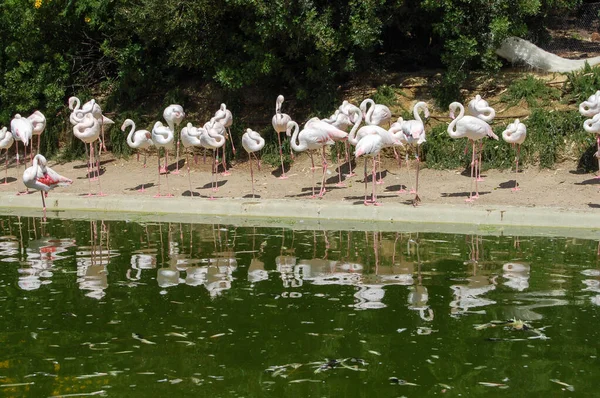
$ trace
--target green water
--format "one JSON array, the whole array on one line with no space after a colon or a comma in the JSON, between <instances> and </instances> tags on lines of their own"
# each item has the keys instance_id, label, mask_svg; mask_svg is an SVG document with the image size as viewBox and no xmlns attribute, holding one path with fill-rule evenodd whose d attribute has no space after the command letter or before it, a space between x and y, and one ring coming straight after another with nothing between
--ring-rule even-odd
<instances>
[{"instance_id":1,"label":"green water","mask_svg":"<svg viewBox=\"0 0 600 398\"><path fill-rule=\"evenodd\" d=\"M600 266L598 242L571 238L512 237L330 231L306 231L214 225L86 221L0 217L0 241L0 396L168 396L252 397L397 396L597 396L600 371L598 352L600 337ZM526 322L493 323L512 319Z\"/></svg>"}]
</instances>

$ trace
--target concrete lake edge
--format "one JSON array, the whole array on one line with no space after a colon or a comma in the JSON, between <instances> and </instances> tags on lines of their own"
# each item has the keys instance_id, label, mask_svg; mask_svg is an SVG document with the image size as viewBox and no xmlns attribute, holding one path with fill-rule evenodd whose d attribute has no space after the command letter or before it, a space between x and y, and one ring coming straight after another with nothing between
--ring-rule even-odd
<instances>
[{"instance_id":1,"label":"concrete lake edge","mask_svg":"<svg viewBox=\"0 0 600 398\"><path fill-rule=\"evenodd\" d=\"M367 206L346 201L338 202L308 199L300 200L271 200L232 198L213 200L187 197L159 198L125 195L112 195L101 197L91 197L57 193L53 192L46 200L48 218L58 218L124 220L135 222L170 222L216 224L229 224L241 226L274 227L284 227L294 229L387 231L396 232L436 232L485 235L550 236L562 236L589 239L600 239L600 211L542 207L518 207L491 205L423 205L416 208L408 205L387 203L382 206ZM42 217L41 198L36 194L18 196L13 193L0 193L0 214L21 216Z\"/></svg>"}]
</instances>

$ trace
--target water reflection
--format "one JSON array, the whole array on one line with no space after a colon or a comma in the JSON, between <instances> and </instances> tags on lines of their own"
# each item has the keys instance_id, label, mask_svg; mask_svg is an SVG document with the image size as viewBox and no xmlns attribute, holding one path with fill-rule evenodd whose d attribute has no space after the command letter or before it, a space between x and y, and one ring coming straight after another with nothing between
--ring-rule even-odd
<instances>
[{"instance_id":1,"label":"water reflection","mask_svg":"<svg viewBox=\"0 0 600 398\"><path fill-rule=\"evenodd\" d=\"M112 258L120 254L116 251L110 249L110 225L102 221L90 221L89 226L90 246L80 246L76 253L77 259L77 282L81 290L84 291L86 296L95 299L101 299L106 295L105 291L108 286L108 266Z\"/></svg>"}]
</instances>

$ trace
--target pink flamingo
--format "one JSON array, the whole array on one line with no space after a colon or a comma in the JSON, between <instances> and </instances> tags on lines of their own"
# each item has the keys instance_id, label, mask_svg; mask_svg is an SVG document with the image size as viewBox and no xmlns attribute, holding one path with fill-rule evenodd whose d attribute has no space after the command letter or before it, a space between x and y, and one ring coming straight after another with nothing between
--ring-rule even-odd
<instances>
[{"instance_id":1,"label":"pink flamingo","mask_svg":"<svg viewBox=\"0 0 600 398\"><path fill-rule=\"evenodd\" d=\"M227 135L225 138L230 140L232 148L233 155L237 154L234 145L233 139L231 136L230 128L233 122L233 117L231 111L227 109L226 104L222 103L218 111L216 111L214 116L215 120L219 122L224 125L227 130Z\"/></svg>"},{"instance_id":2,"label":"pink flamingo","mask_svg":"<svg viewBox=\"0 0 600 398\"><path fill-rule=\"evenodd\" d=\"M150 147L154 145L151 132L147 130L135 130L136 126L134 121L130 119L126 119L123 123L121 127L121 131L126 131L127 127L131 127L131 128L126 139L128 146L133 149L144 149L144 162L143 167L146 167L147 152ZM139 190L141 192L145 192L144 185L146 184L142 184ZM138 153L138 159L139 157L139 151Z\"/></svg>"},{"instance_id":3,"label":"pink flamingo","mask_svg":"<svg viewBox=\"0 0 600 398\"><path fill-rule=\"evenodd\" d=\"M259 151L263 148L265 144L265 140L261 137L259 133L255 131L248 128L242 137L242 145L247 152L249 157L250 162L250 166L252 187L252 197L255 198L254 191L254 183L252 161L252 153L256 158L255 152ZM260 162L257 157L257 166L260 171Z\"/></svg>"},{"instance_id":4,"label":"pink flamingo","mask_svg":"<svg viewBox=\"0 0 600 398\"><path fill-rule=\"evenodd\" d=\"M33 127L32 134L33 136L37 136L37 153L39 154L40 149L40 145L41 135L46 127L46 118L41 112L36 110L35 112L31 114L28 118L31 122ZM30 144L31 145L30 152L30 157L34 156L33 155L33 139Z\"/></svg>"},{"instance_id":5,"label":"pink flamingo","mask_svg":"<svg viewBox=\"0 0 600 398\"><path fill-rule=\"evenodd\" d=\"M508 143L512 144L513 148L516 144L517 147L515 160L516 164L515 177L515 186L511 191L516 191L520 190L517 183L518 167L520 154L520 150L521 144L525 141L526 135L526 126L517 119L515 121L507 126L507 128L502 132L502 136L504 140Z\"/></svg>"},{"instance_id":6,"label":"pink flamingo","mask_svg":"<svg viewBox=\"0 0 600 398\"><path fill-rule=\"evenodd\" d=\"M87 113L92 113L95 118L99 120L102 138L101 143L102 149L106 151L104 129L104 125L111 125L115 122L103 115L101 107L96 102L93 98L81 106L80 100L76 97L73 96L68 99L69 108L72 112L70 118L71 124L77 124L83 117Z\"/></svg>"},{"instance_id":7,"label":"pink flamingo","mask_svg":"<svg viewBox=\"0 0 600 398\"><path fill-rule=\"evenodd\" d=\"M225 126L214 117L209 120L211 121L204 124L203 128L207 130L212 130L216 133L222 136L226 139L226 130ZM232 174L228 171L227 172L227 167L225 151L225 147L222 147L222 151L223 157L221 162L223 166L224 170L221 174L225 176ZM214 154L218 155L218 151ZM215 156L215 161L217 158Z\"/></svg>"},{"instance_id":8,"label":"pink flamingo","mask_svg":"<svg viewBox=\"0 0 600 398\"><path fill-rule=\"evenodd\" d=\"M591 118L584 121L583 125L585 132L592 133L596 135L597 147L598 153L600 153L600 112ZM600 158L598 158L599 170L599 175L595 178L600 178Z\"/></svg>"},{"instance_id":9,"label":"pink flamingo","mask_svg":"<svg viewBox=\"0 0 600 398\"><path fill-rule=\"evenodd\" d=\"M460 138L465 137L469 139L472 143L471 179L471 190L467 202L471 202L479 197L477 179L474 171L477 166L477 153L475 142L484 138L489 137L498 140L498 137L493 132L490 126L484 121L478 118L464 114L464 106L458 102L454 102L449 105L450 117L453 119L446 130L452 138ZM472 191L473 178L475 181L475 190L476 194L472 196ZM460 110L459 114L455 119L454 115L457 108Z\"/></svg>"},{"instance_id":10,"label":"pink flamingo","mask_svg":"<svg viewBox=\"0 0 600 398\"><path fill-rule=\"evenodd\" d=\"M170 192L168 180L168 172L167 168L168 160L168 154L169 148L172 148L174 139L174 132L169 126L165 126L158 120L153 127L151 134L152 134L152 140L158 149L157 153L158 159L158 193L154 197L161 197L160 188L160 175L165 174L168 193L163 197L174 197ZM165 154L165 160L164 167L161 168L160 155L160 148L164 148Z\"/></svg>"},{"instance_id":11,"label":"pink flamingo","mask_svg":"<svg viewBox=\"0 0 600 398\"><path fill-rule=\"evenodd\" d=\"M175 129L176 125L178 127L185 117L185 113L181 105L173 104L165 108L163 112L163 117L167 123L169 127L173 133L175 137L176 134ZM172 174L179 174L179 170L178 166L179 160L180 138L179 136L176 140L176 169Z\"/></svg>"},{"instance_id":12,"label":"pink flamingo","mask_svg":"<svg viewBox=\"0 0 600 398\"><path fill-rule=\"evenodd\" d=\"M366 124L371 125L376 125L380 126L383 124L389 124L391 120L392 115L390 109L386 106L381 104L377 104L371 99L367 97L360 105L360 110L361 110Z\"/></svg>"},{"instance_id":13,"label":"pink flamingo","mask_svg":"<svg viewBox=\"0 0 600 398\"><path fill-rule=\"evenodd\" d=\"M73 181L59 174L47 166L47 160L43 155L37 154L34 158L31 166L26 169L23 174L23 182L26 187L31 189L40 191L42 198L44 221L46 217L46 212L45 197L49 191L58 186L66 186L71 185Z\"/></svg>"},{"instance_id":14,"label":"pink flamingo","mask_svg":"<svg viewBox=\"0 0 600 398\"><path fill-rule=\"evenodd\" d=\"M89 196L93 196L91 192L91 181L98 179L99 191L98 196L104 196L101 189L100 178L100 163L99 156L95 160L94 151L95 142L99 140L101 128L99 120L94 117L92 113L86 113L80 122L73 126L73 134L79 139L83 141L85 146L89 144L90 148L88 160L88 165L91 165L91 171L89 167L88 168ZM94 162L96 162L97 168L96 167L97 177L92 177L93 174ZM99 146L99 151L101 151L101 146Z\"/></svg>"},{"instance_id":15,"label":"pink flamingo","mask_svg":"<svg viewBox=\"0 0 600 398\"><path fill-rule=\"evenodd\" d=\"M360 109L352 105L345 108L343 108L350 112L350 116L340 109L345 105L340 106L330 118L321 120L335 127L344 132L351 126L359 126L362 120ZM350 143L347 139L344 144L345 152L345 161L349 163L349 172L348 176L356 175L352 171L351 162L349 162L349 147ZM337 186L345 186L341 179L341 164L339 170L339 181ZM337 155L337 162L340 164L339 152Z\"/></svg>"},{"instance_id":16,"label":"pink flamingo","mask_svg":"<svg viewBox=\"0 0 600 398\"><path fill-rule=\"evenodd\" d=\"M211 127L210 126L207 130L206 126L201 132L200 138L202 147L213 150L212 172L211 179L211 185L213 185L211 191L214 192L218 191L218 189L217 154L216 155L217 149L225 145L225 140L224 136L219 133L215 128ZM212 192L209 199L214 199ZM222 125L219 123L214 123L214 125Z\"/></svg>"},{"instance_id":17,"label":"pink flamingo","mask_svg":"<svg viewBox=\"0 0 600 398\"><path fill-rule=\"evenodd\" d=\"M293 119L287 114L281 112L281 108L284 101L284 95L279 95L276 100L276 112L272 119L272 125L277 134L278 140L280 159L281 163L282 173L279 179L287 179L288 177L285 173L284 165L283 160L281 139L280 134L286 132L287 128L287 124ZM293 160L293 153L290 147L290 152Z\"/></svg>"},{"instance_id":18,"label":"pink flamingo","mask_svg":"<svg viewBox=\"0 0 600 398\"><path fill-rule=\"evenodd\" d=\"M8 149L12 146L14 142L14 138L12 134L8 132L7 127L3 127L0 131L0 150L5 149L5 172L6 172L4 181L3 185L8 185Z\"/></svg>"},{"instance_id":19,"label":"pink flamingo","mask_svg":"<svg viewBox=\"0 0 600 398\"><path fill-rule=\"evenodd\" d=\"M181 128L181 142L185 150L188 179L189 184L190 196L194 196L192 191L191 178L190 167L188 153L188 148L198 147L202 147L200 136L204 130L203 128L199 128L195 127L190 123L188 122L186 127Z\"/></svg>"}]
</instances>

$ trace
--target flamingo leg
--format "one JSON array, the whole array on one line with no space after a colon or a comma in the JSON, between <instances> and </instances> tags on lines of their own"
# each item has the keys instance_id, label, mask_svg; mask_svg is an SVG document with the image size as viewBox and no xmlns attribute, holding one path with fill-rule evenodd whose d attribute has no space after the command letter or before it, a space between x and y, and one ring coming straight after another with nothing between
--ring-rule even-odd
<instances>
[{"instance_id":1,"label":"flamingo leg","mask_svg":"<svg viewBox=\"0 0 600 398\"><path fill-rule=\"evenodd\" d=\"M339 150L336 150L338 169L338 174L339 180L336 186L342 187L346 185L342 181L342 165L340 161ZM342 147L344 144L345 143L342 143ZM346 152L346 156L347 158L347 154Z\"/></svg>"},{"instance_id":2,"label":"flamingo leg","mask_svg":"<svg viewBox=\"0 0 600 398\"><path fill-rule=\"evenodd\" d=\"M224 170L221 174L224 176L227 176L231 174L227 169L226 152L226 145L223 145L222 148L222 152L223 156L222 163Z\"/></svg>"},{"instance_id":3,"label":"flamingo leg","mask_svg":"<svg viewBox=\"0 0 600 398\"><path fill-rule=\"evenodd\" d=\"M256 154L255 152L254 155L254 156L257 162L257 168L260 172L261 168L261 158L260 160Z\"/></svg>"},{"instance_id":4,"label":"flamingo leg","mask_svg":"<svg viewBox=\"0 0 600 398\"><path fill-rule=\"evenodd\" d=\"M477 182L478 181L485 181L485 179L481 177L482 156L483 150L483 144L484 146L483 139L480 146L479 158L478 156Z\"/></svg>"},{"instance_id":5,"label":"flamingo leg","mask_svg":"<svg viewBox=\"0 0 600 398\"><path fill-rule=\"evenodd\" d=\"M420 167L420 165L419 146L417 144L417 150L416 148L417 153L416 157L417 163L416 175L415 192L415 197L413 200L413 206L417 206L421 201L421 200L418 194L419 173Z\"/></svg>"},{"instance_id":6,"label":"flamingo leg","mask_svg":"<svg viewBox=\"0 0 600 398\"><path fill-rule=\"evenodd\" d=\"M102 118L100 122L101 128L102 141L100 144L102 148L106 151L107 149L105 145L105 141L104 126L103 120ZM103 119L103 116L102 117Z\"/></svg>"},{"instance_id":7,"label":"flamingo leg","mask_svg":"<svg viewBox=\"0 0 600 398\"><path fill-rule=\"evenodd\" d=\"M216 191L216 188L214 184L215 177L215 175L218 181L217 166L218 162L217 157L217 150L213 149L213 156L214 158L211 163L211 189L210 200L214 200L215 199L213 196L212 192Z\"/></svg>"},{"instance_id":8,"label":"flamingo leg","mask_svg":"<svg viewBox=\"0 0 600 398\"><path fill-rule=\"evenodd\" d=\"M314 172L315 170L313 157L312 150L309 154L313 165L311 168L312 176L312 194L311 198L315 198L316 197L315 192L315 179Z\"/></svg>"},{"instance_id":9,"label":"flamingo leg","mask_svg":"<svg viewBox=\"0 0 600 398\"><path fill-rule=\"evenodd\" d=\"M347 175L346 173L346 177L351 177L356 176L356 174L352 169L352 161L349 154L350 154L350 145L349 141L347 141L345 142L346 162L347 162L349 166L349 171Z\"/></svg>"},{"instance_id":10,"label":"flamingo leg","mask_svg":"<svg viewBox=\"0 0 600 398\"><path fill-rule=\"evenodd\" d=\"M376 184L383 184L384 182L381 177L381 166L379 167L378 179L376 180ZM381 165L380 152L379 154L378 152L377 157L377 162Z\"/></svg>"},{"instance_id":11,"label":"flamingo leg","mask_svg":"<svg viewBox=\"0 0 600 398\"><path fill-rule=\"evenodd\" d=\"M91 162L91 148L89 152L89 154L87 148L87 144L84 143L84 145L86 149L86 155L88 167L88 176L89 192L87 196L90 197L94 195L91 192L91 182L92 178L91 174L93 173L92 169L89 168L89 166ZM91 143L90 146L91 147Z\"/></svg>"},{"instance_id":12,"label":"flamingo leg","mask_svg":"<svg viewBox=\"0 0 600 398\"><path fill-rule=\"evenodd\" d=\"M172 173L178 175L179 173L179 169L178 165L179 163L180 145L180 138L182 138L178 135L177 134L176 149L176 170Z\"/></svg>"},{"instance_id":13,"label":"flamingo leg","mask_svg":"<svg viewBox=\"0 0 600 398\"><path fill-rule=\"evenodd\" d=\"M365 186L364 195L364 204L367 205L370 203L367 199L367 191L368 187L367 174L367 161L365 156L364 165L364 182Z\"/></svg>"},{"instance_id":14,"label":"flamingo leg","mask_svg":"<svg viewBox=\"0 0 600 398\"><path fill-rule=\"evenodd\" d=\"M409 181L411 180L410 175L410 165L409 160L408 147L406 147L405 150L405 162L407 170L408 180ZM398 191L399 194L407 192L402 185L403 184L400 184L400 188Z\"/></svg>"},{"instance_id":15,"label":"flamingo leg","mask_svg":"<svg viewBox=\"0 0 600 398\"><path fill-rule=\"evenodd\" d=\"M45 197L44 192L45 191L41 190L40 191L42 197L43 211L43 215L44 223L46 220L46 212Z\"/></svg>"},{"instance_id":16,"label":"flamingo leg","mask_svg":"<svg viewBox=\"0 0 600 398\"><path fill-rule=\"evenodd\" d=\"M169 182L168 177L169 173L166 173L165 175L167 190L167 195L166 193L165 197L173 197L174 195L170 193ZM169 150L165 149L165 156L166 160L168 156L168 151Z\"/></svg>"},{"instance_id":17,"label":"flamingo leg","mask_svg":"<svg viewBox=\"0 0 600 398\"><path fill-rule=\"evenodd\" d=\"M194 196L192 191L191 178L189 160L188 152L187 150L185 151L186 155L186 161L188 178L190 194L190 196Z\"/></svg>"},{"instance_id":18,"label":"flamingo leg","mask_svg":"<svg viewBox=\"0 0 600 398\"><path fill-rule=\"evenodd\" d=\"M473 200L472 194L473 190L474 171L475 161L475 144L473 140L472 142L472 152L471 171L471 183L470 187L469 198L465 199L466 202L472 202Z\"/></svg>"},{"instance_id":19,"label":"flamingo leg","mask_svg":"<svg viewBox=\"0 0 600 398\"><path fill-rule=\"evenodd\" d=\"M40 152L41 142L41 135L42 134L38 135L37 150L37 154L41 153Z\"/></svg>"},{"instance_id":20,"label":"flamingo leg","mask_svg":"<svg viewBox=\"0 0 600 398\"><path fill-rule=\"evenodd\" d=\"M16 157L16 165L18 166L20 164L19 159L18 142L18 140L15 140Z\"/></svg>"},{"instance_id":21,"label":"flamingo leg","mask_svg":"<svg viewBox=\"0 0 600 398\"><path fill-rule=\"evenodd\" d=\"M230 140L232 148L232 152L234 156L236 155L236 151L232 137L230 132L230 128L228 127L227 129L228 133L228 137Z\"/></svg>"},{"instance_id":22,"label":"flamingo leg","mask_svg":"<svg viewBox=\"0 0 600 398\"><path fill-rule=\"evenodd\" d=\"M279 149L280 158L282 173L280 177L279 175L279 179L286 179L288 178L285 173L283 158L282 149L281 139L280 135L281 133L279 132L275 132L277 133Z\"/></svg>"},{"instance_id":23,"label":"flamingo leg","mask_svg":"<svg viewBox=\"0 0 600 398\"><path fill-rule=\"evenodd\" d=\"M157 151L158 167L157 172L158 170L158 185L157 183L158 193L153 197L157 198L161 197L160 188L160 180L161 170L161 166L160 157L161 159L160 152L160 148L158 148Z\"/></svg>"},{"instance_id":24,"label":"flamingo leg","mask_svg":"<svg viewBox=\"0 0 600 398\"><path fill-rule=\"evenodd\" d=\"M520 189L517 182L518 170L519 166L520 148L520 143L517 147L515 161L516 161L515 180L515 185L513 189L512 187L512 191L519 191Z\"/></svg>"},{"instance_id":25,"label":"flamingo leg","mask_svg":"<svg viewBox=\"0 0 600 398\"><path fill-rule=\"evenodd\" d=\"M313 170L313 172L316 168L314 162L314 160L312 152L313 151L309 152L309 155L311 159L311 170Z\"/></svg>"},{"instance_id":26,"label":"flamingo leg","mask_svg":"<svg viewBox=\"0 0 600 398\"><path fill-rule=\"evenodd\" d=\"M327 163L325 150L325 146L323 146L322 153L322 175L321 186L319 194L319 197L323 197L323 196L326 192L325 183L327 167Z\"/></svg>"},{"instance_id":27,"label":"flamingo leg","mask_svg":"<svg viewBox=\"0 0 600 398\"><path fill-rule=\"evenodd\" d=\"M598 152L597 152L600 156L600 135L597 135L596 140L597 138L597 148ZM599 175L598 174L597 178L600 178L600 157L598 157Z\"/></svg>"},{"instance_id":28,"label":"flamingo leg","mask_svg":"<svg viewBox=\"0 0 600 398\"><path fill-rule=\"evenodd\" d=\"M33 138L30 142L30 161L33 162Z\"/></svg>"},{"instance_id":29,"label":"flamingo leg","mask_svg":"<svg viewBox=\"0 0 600 398\"><path fill-rule=\"evenodd\" d=\"M377 165L377 161L376 161L375 157L373 157L373 161L372 180L372 184L373 188L372 195L372 201L371 201L374 206L379 206L380 204L377 200L376 189L376 185L377 185L375 181Z\"/></svg>"},{"instance_id":30,"label":"flamingo leg","mask_svg":"<svg viewBox=\"0 0 600 398\"><path fill-rule=\"evenodd\" d=\"M96 159L97 167L98 184L99 188L99 193L96 195L99 196L104 196L106 195L102 192L100 178L100 162L102 150L103 143L99 143L98 151L98 155Z\"/></svg>"},{"instance_id":31,"label":"flamingo leg","mask_svg":"<svg viewBox=\"0 0 600 398\"><path fill-rule=\"evenodd\" d=\"M253 163L251 154L249 157L250 163L251 178L252 188L252 198L254 198L255 197L254 192L254 185L253 168L252 163Z\"/></svg>"},{"instance_id":32,"label":"flamingo leg","mask_svg":"<svg viewBox=\"0 0 600 398\"><path fill-rule=\"evenodd\" d=\"M3 185L7 185L8 183L8 147L5 151L5 179Z\"/></svg>"}]
</instances>

